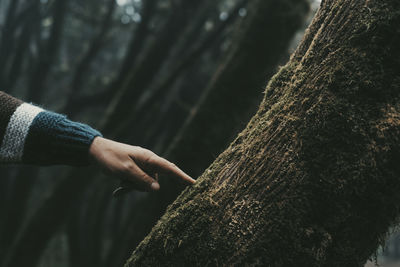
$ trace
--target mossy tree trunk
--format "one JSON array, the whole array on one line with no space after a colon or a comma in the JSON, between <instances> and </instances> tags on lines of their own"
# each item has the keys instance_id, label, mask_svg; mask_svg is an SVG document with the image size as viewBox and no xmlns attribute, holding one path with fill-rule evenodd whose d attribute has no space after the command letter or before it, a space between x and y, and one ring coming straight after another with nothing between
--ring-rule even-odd
<instances>
[{"instance_id":1,"label":"mossy tree trunk","mask_svg":"<svg viewBox=\"0 0 400 267\"><path fill-rule=\"evenodd\" d=\"M168 209L166 213L129 259L126 266L149 266L232 265L241 266L245 264L271 266L361 266L376 249L388 228L398 215L400 206L400 72L400 27L400 2L396 0L325 0L300 45L289 61L269 83L262 104L246 128L231 145L205 172L194 186L186 189Z\"/></svg>"}]
</instances>

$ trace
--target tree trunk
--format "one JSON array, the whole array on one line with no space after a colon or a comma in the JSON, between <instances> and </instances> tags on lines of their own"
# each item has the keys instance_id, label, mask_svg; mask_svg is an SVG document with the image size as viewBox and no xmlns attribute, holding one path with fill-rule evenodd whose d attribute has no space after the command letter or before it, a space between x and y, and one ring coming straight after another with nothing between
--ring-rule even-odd
<instances>
[{"instance_id":1,"label":"tree trunk","mask_svg":"<svg viewBox=\"0 0 400 267\"><path fill-rule=\"evenodd\" d=\"M400 203L399 162L400 156L400 53L400 2L396 0L325 0L300 45L290 60L269 83L261 106L246 128L203 174L194 186L185 190L135 251L125 266L180 266L201 265L326 266L362 266L376 248L399 213Z\"/></svg>"}]
</instances>

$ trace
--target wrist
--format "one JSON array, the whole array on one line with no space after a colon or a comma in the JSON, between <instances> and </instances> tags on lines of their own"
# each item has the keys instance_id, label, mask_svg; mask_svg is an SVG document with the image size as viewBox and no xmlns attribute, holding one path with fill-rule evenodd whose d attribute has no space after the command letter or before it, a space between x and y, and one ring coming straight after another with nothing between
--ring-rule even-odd
<instances>
[{"instance_id":1,"label":"wrist","mask_svg":"<svg viewBox=\"0 0 400 267\"><path fill-rule=\"evenodd\" d=\"M96 136L92 141L92 142L90 145L88 152L89 155L88 156L90 164L95 164L99 161L97 160L99 153L100 155L100 150L101 144L104 138L100 136Z\"/></svg>"}]
</instances>

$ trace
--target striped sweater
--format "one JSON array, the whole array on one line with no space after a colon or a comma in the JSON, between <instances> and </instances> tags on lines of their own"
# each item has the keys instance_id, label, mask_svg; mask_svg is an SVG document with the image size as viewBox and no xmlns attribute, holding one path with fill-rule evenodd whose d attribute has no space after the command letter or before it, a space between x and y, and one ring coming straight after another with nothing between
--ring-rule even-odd
<instances>
[{"instance_id":1,"label":"striped sweater","mask_svg":"<svg viewBox=\"0 0 400 267\"><path fill-rule=\"evenodd\" d=\"M89 164L88 151L91 143L96 136L101 136L101 133L93 129L87 125L69 120L66 116L45 110L37 106L26 103L7 94L0 91L0 163L21 163L43 165L63 164L76 166Z\"/></svg>"}]
</instances>

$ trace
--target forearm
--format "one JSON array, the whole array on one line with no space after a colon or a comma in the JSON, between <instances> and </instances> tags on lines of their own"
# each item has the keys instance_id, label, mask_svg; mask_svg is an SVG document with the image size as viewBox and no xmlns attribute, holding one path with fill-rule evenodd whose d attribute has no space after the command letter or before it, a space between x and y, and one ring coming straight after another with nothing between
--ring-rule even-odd
<instances>
[{"instance_id":1,"label":"forearm","mask_svg":"<svg viewBox=\"0 0 400 267\"><path fill-rule=\"evenodd\" d=\"M96 136L102 136L99 132L84 124L68 120L66 116L45 110L37 106L23 102L0 91L0 163L25 163L41 165L59 164L76 165L85 165L89 163L88 158L88 153L90 145Z\"/></svg>"}]
</instances>

